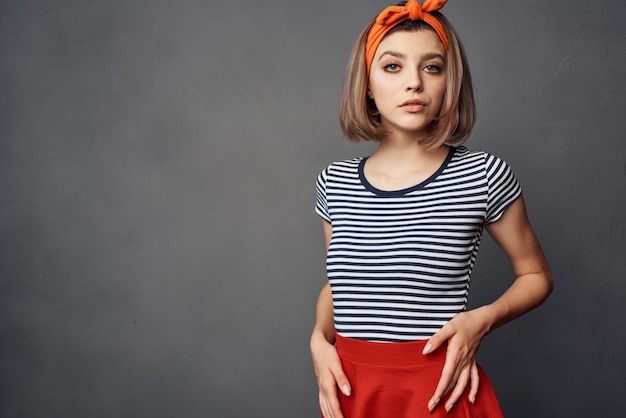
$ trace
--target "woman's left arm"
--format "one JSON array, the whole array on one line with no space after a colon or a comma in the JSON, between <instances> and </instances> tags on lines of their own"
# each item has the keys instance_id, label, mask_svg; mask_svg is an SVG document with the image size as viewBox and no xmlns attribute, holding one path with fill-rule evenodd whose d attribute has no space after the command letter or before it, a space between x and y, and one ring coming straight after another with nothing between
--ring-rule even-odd
<instances>
[{"instance_id":1,"label":"woman's left arm","mask_svg":"<svg viewBox=\"0 0 626 418\"><path fill-rule=\"evenodd\" d=\"M444 407L449 411L462 394L469 382L471 388L470 393L470 402L474 401L478 388L478 376L476 362L476 354L482 338L491 331L540 305L550 294L554 286L551 272L538 240L528 219L523 197L519 196L502 215L500 219L486 227L487 231L508 257L512 265L516 278L512 285L493 303L457 315L430 339L424 350L424 354L434 351L447 341L448 345L446 359L440 380L433 396L429 403L429 410L433 410L448 392L452 392Z\"/></svg>"}]
</instances>

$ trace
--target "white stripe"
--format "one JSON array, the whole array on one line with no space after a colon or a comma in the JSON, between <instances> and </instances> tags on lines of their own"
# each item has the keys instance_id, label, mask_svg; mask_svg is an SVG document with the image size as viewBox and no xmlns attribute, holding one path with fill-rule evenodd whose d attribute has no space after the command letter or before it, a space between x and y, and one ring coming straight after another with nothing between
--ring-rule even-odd
<instances>
[{"instance_id":1,"label":"white stripe","mask_svg":"<svg viewBox=\"0 0 626 418\"><path fill-rule=\"evenodd\" d=\"M327 271L332 288L337 332L344 336L362 339L404 341L427 338L466 306L470 275L485 224L496 220L521 193L517 181L504 161L488 154L459 147L447 165L429 183L397 193L376 193L375 189L362 183L359 170L364 159L358 158L333 163L319 175L316 182L318 214L332 223L333 234L327 258Z\"/></svg>"}]
</instances>

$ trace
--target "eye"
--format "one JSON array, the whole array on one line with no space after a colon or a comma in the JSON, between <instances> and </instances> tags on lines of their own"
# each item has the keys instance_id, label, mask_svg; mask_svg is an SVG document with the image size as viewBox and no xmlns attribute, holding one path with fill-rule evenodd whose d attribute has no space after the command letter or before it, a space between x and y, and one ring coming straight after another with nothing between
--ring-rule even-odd
<instances>
[{"instance_id":1,"label":"eye","mask_svg":"<svg viewBox=\"0 0 626 418\"><path fill-rule=\"evenodd\" d=\"M426 65L424 68L425 71L431 73L439 73L443 70L438 65L432 64L428 64L430 65Z\"/></svg>"},{"instance_id":2,"label":"eye","mask_svg":"<svg viewBox=\"0 0 626 418\"><path fill-rule=\"evenodd\" d=\"M400 70L400 66L398 64L394 63L391 63L384 66L384 70L388 72L396 72Z\"/></svg>"}]
</instances>

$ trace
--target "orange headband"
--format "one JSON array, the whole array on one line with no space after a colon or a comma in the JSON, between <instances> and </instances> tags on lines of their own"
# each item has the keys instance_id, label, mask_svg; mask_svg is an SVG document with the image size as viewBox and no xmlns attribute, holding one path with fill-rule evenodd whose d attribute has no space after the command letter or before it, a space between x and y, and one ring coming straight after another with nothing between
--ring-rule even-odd
<instances>
[{"instance_id":1,"label":"orange headband","mask_svg":"<svg viewBox=\"0 0 626 418\"><path fill-rule=\"evenodd\" d=\"M406 20L422 20L429 24L435 31L441 40L446 51L448 51L448 38L442 23L428 12L440 10L446 4L447 0L426 0L422 6L417 0L408 0L405 6L390 6L384 9L378 16L368 33L365 50L365 54L367 69L367 73L369 74L372 62L377 48L380 43L389 30L398 24Z\"/></svg>"}]
</instances>

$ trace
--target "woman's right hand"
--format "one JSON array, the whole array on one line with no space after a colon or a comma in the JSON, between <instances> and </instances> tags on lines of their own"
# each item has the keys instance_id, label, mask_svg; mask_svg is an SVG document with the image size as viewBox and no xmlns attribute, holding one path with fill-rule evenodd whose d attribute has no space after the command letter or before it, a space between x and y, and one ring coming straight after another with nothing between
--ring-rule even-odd
<instances>
[{"instance_id":1,"label":"woman's right hand","mask_svg":"<svg viewBox=\"0 0 626 418\"><path fill-rule=\"evenodd\" d=\"M317 377L319 390L319 400L320 408L324 418L344 418L340 408L338 394L337 390L340 389L344 395L350 396L351 390L349 382L344 372L335 346L327 341L322 335L312 335L310 347L314 366L315 373Z\"/></svg>"}]
</instances>

